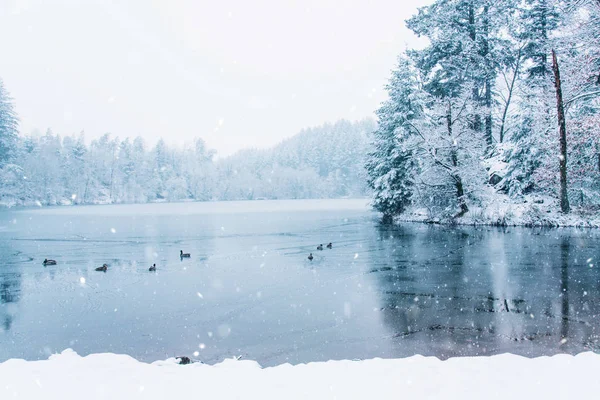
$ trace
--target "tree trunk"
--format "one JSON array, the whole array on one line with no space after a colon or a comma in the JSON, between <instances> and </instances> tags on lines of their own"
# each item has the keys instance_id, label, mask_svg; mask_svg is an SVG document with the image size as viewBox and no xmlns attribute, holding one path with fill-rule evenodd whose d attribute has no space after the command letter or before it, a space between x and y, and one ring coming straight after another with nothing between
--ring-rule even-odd
<instances>
[{"instance_id":1,"label":"tree trunk","mask_svg":"<svg viewBox=\"0 0 600 400\"><path fill-rule=\"evenodd\" d=\"M484 6L484 16L483 20L484 26L484 38L483 49L486 66L485 85L485 108L486 106L485 115L485 136L487 147L487 151L491 152L493 141L492 125L493 121L492 116L492 90L493 80L491 74L492 69L488 64L487 59L489 56L490 51L489 42L489 10L488 6Z\"/></svg>"},{"instance_id":2,"label":"tree trunk","mask_svg":"<svg viewBox=\"0 0 600 400\"><path fill-rule=\"evenodd\" d=\"M559 166L560 170L560 201L561 211L564 213L569 213L570 211L567 188L567 152L566 125L563 98L560 72L556 52L552 50L553 69L555 80L555 84L557 103L557 110L560 140L560 162Z\"/></svg>"},{"instance_id":3,"label":"tree trunk","mask_svg":"<svg viewBox=\"0 0 600 400\"><path fill-rule=\"evenodd\" d=\"M485 121L485 135L486 143L488 148L488 152L490 152L493 145L493 140L492 127L493 121L491 112L492 110L492 84L491 79L487 76L485 87L485 104L486 108Z\"/></svg>"},{"instance_id":4,"label":"tree trunk","mask_svg":"<svg viewBox=\"0 0 600 400\"><path fill-rule=\"evenodd\" d=\"M522 46L519 50L515 64L513 76L509 87L508 98L507 98L502 117L500 130L499 137L499 142L503 143L504 139L506 119L511 102L514 91L515 86L519 73L520 68L522 51Z\"/></svg>"},{"instance_id":5,"label":"tree trunk","mask_svg":"<svg viewBox=\"0 0 600 400\"><path fill-rule=\"evenodd\" d=\"M540 59L541 65L543 66L542 71L542 76L545 76L547 73L547 47L546 47L548 40L548 32L547 28L548 22L547 24L548 17L547 13L549 6L546 1L544 1L541 10L541 26L542 28L541 37L545 45L543 51L541 52Z\"/></svg>"},{"instance_id":6,"label":"tree trunk","mask_svg":"<svg viewBox=\"0 0 600 400\"><path fill-rule=\"evenodd\" d=\"M393 224L393 218L391 214L384 213L382 217L381 223L385 225L389 225Z\"/></svg>"},{"instance_id":7,"label":"tree trunk","mask_svg":"<svg viewBox=\"0 0 600 400\"><path fill-rule=\"evenodd\" d=\"M470 1L468 9L468 29L470 38L473 43L473 47L476 48L476 40L477 38L475 20L475 9L474 2ZM482 128L481 116L476 111L471 117L471 128L476 132L481 132ZM478 104L482 103L481 102L481 97L479 91L479 86L481 82L474 79L472 83L473 84L472 91L473 100ZM471 61L475 63L474 57L471 57Z\"/></svg>"},{"instance_id":8,"label":"tree trunk","mask_svg":"<svg viewBox=\"0 0 600 400\"><path fill-rule=\"evenodd\" d=\"M451 151L451 157L452 165L454 169L451 174L453 180L455 184L457 199L460 208L460 212L454 217L461 217L469 211L466 203L463 184L460 176L457 172L458 164L458 158L455 146ZM452 116L451 105L449 104L446 116L447 128L450 137L452 140Z\"/></svg>"}]
</instances>

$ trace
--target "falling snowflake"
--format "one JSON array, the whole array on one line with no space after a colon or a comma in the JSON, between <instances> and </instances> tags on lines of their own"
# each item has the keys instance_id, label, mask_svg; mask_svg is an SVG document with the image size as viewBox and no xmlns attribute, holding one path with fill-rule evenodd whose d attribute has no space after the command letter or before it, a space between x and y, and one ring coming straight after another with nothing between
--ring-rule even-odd
<instances>
[{"instance_id":1,"label":"falling snowflake","mask_svg":"<svg viewBox=\"0 0 600 400\"><path fill-rule=\"evenodd\" d=\"M111 231L113 234L116 233L116 229L115 228L111 228Z\"/></svg>"},{"instance_id":2,"label":"falling snowflake","mask_svg":"<svg viewBox=\"0 0 600 400\"><path fill-rule=\"evenodd\" d=\"M79 280L79 281L83 286L86 282L86 279L84 277L80 277Z\"/></svg>"},{"instance_id":3,"label":"falling snowflake","mask_svg":"<svg viewBox=\"0 0 600 400\"><path fill-rule=\"evenodd\" d=\"M220 337L224 338L228 336L231 332L231 327L225 324L218 326L218 333Z\"/></svg>"}]
</instances>

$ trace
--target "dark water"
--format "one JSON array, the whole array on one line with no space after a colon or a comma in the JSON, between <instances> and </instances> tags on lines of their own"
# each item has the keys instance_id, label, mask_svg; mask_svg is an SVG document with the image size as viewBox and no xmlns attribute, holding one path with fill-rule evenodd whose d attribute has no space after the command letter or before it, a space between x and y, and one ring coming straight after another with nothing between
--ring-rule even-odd
<instances>
[{"instance_id":1,"label":"dark water","mask_svg":"<svg viewBox=\"0 0 600 400\"><path fill-rule=\"evenodd\" d=\"M126 353L147 362L185 354L212 363L237 354L267 365L327 360L382 357L393 358L421 354L442 357L486 355L508 352L529 356L600 351L600 235L597 231L568 229L550 230L444 227L410 224L393 228L381 228L362 201L346 201L159 204L139 206L105 206L0 212L0 362L9 358L43 359L70 346L81 354L104 352ZM334 242L333 250L315 251L317 243ZM57 259L57 266L42 267L44 257ZM93 269L106 261L110 266L106 274ZM193 254L190 260L179 260L180 249ZM157 263L157 273L147 272L150 263ZM313 263L306 259L309 252L316 254Z\"/></svg>"}]
</instances>

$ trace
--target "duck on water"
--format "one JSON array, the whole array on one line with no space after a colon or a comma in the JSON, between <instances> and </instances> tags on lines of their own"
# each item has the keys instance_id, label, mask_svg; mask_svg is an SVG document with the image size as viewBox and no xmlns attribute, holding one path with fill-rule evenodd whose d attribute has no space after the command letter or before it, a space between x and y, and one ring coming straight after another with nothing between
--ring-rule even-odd
<instances>
[{"instance_id":1,"label":"duck on water","mask_svg":"<svg viewBox=\"0 0 600 400\"><path fill-rule=\"evenodd\" d=\"M189 258L191 257L190 253L183 253L183 250L180 250L180 258Z\"/></svg>"},{"instance_id":2,"label":"duck on water","mask_svg":"<svg viewBox=\"0 0 600 400\"><path fill-rule=\"evenodd\" d=\"M97 271L106 272L108 267L108 265L107 264L103 264L102 266L95 269L95 271Z\"/></svg>"},{"instance_id":3,"label":"duck on water","mask_svg":"<svg viewBox=\"0 0 600 400\"><path fill-rule=\"evenodd\" d=\"M43 262L44 267L45 266L50 265L57 265L57 261L50 259L45 259Z\"/></svg>"}]
</instances>

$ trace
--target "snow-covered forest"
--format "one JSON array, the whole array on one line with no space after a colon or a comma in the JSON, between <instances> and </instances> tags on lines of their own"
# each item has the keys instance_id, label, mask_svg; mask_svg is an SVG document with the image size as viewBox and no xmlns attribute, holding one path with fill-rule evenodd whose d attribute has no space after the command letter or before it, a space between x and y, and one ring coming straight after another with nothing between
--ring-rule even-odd
<instances>
[{"instance_id":1,"label":"snow-covered forest","mask_svg":"<svg viewBox=\"0 0 600 400\"><path fill-rule=\"evenodd\" d=\"M8 91L0 84L0 202L4 205L130 203L158 201L325 198L362 196L371 188L374 207L388 219L402 214L447 221L478 216L485 220L491 207L506 206L493 214L494 222L505 222L515 204L527 212L590 213L600 208L600 0L506 0L501 2L466 0L436 1L406 21L408 27L428 44L402 52L386 88L390 96L377 111L377 124L368 119L354 123L343 121L306 130L268 150L251 149L220 159L201 138L182 148L170 146L163 140L149 146L141 137L121 139L107 134L88 143L83 135L33 134L26 136L18 132L18 118Z\"/></svg>"},{"instance_id":2,"label":"snow-covered forest","mask_svg":"<svg viewBox=\"0 0 600 400\"><path fill-rule=\"evenodd\" d=\"M600 0L451 0L436 0L408 20L407 25L415 34L427 40L427 45L418 49L409 49L401 55L387 87L389 98L377 111L378 127L374 135L374 149L367 162L370 186L373 190L374 205L388 220L400 214L421 215L433 220L451 221L477 214L481 216L500 204L508 205L489 222L503 223L514 206L527 204L531 211L549 213L590 212L600 205Z\"/></svg>"},{"instance_id":3,"label":"snow-covered forest","mask_svg":"<svg viewBox=\"0 0 600 400\"><path fill-rule=\"evenodd\" d=\"M149 147L141 137L120 139L107 134L87 144L83 133L72 136L61 136L49 130L44 134L19 135L18 118L8 92L0 83L0 203L6 205L26 205L142 203L155 201L285 199L350 197L363 196L366 192L366 174L362 167L369 144L368 134L376 128L374 122L368 119L354 123L343 121L306 130L268 150L246 150L229 157L217 159L215 154L201 138L182 148L169 146L163 139Z\"/></svg>"}]
</instances>

